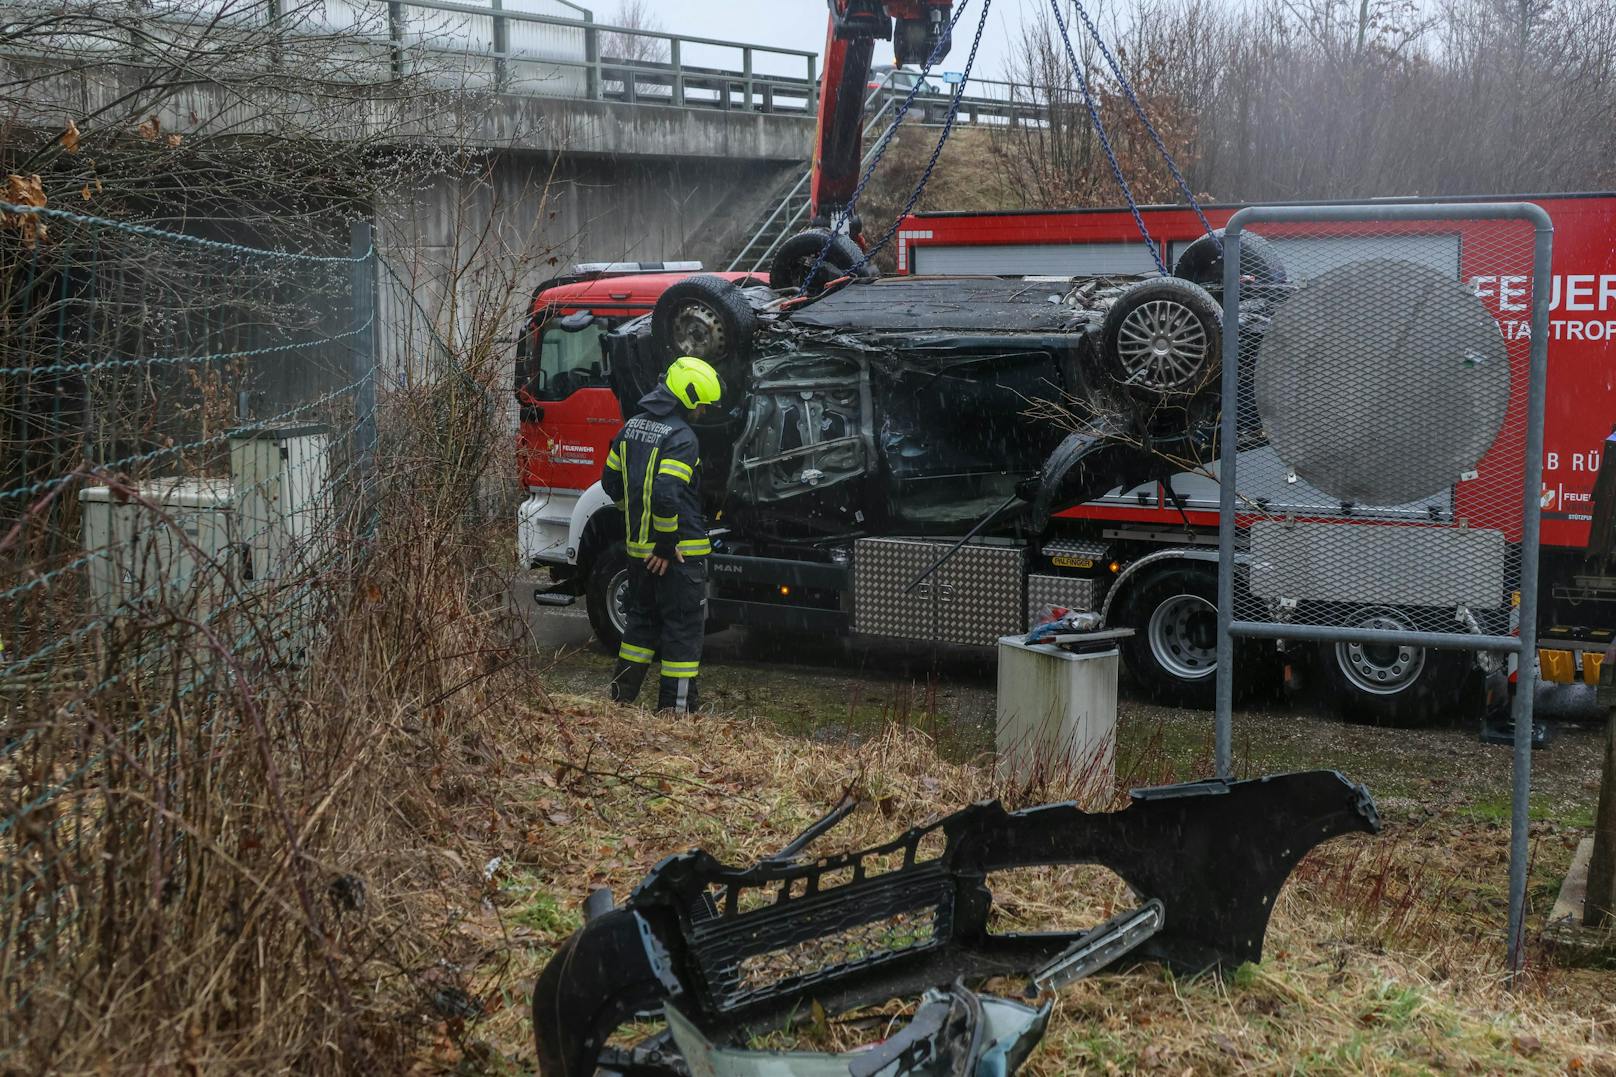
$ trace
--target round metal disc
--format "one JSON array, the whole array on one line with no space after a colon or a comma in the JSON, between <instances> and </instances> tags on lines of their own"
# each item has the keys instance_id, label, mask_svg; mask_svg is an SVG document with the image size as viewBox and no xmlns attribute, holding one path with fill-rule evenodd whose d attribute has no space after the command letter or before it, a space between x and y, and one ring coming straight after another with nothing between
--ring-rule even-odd
<instances>
[{"instance_id":1,"label":"round metal disc","mask_svg":"<svg viewBox=\"0 0 1616 1077\"><path fill-rule=\"evenodd\" d=\"M1275 452L1298 476L1328 495L1359 505L1402 505L1442 492L1476 466L1500 431L1509 403L1511 378L1506 348L1498 325L1470 288L1434 269L1412 262L1381 258L1348 264L1316 276L1280 306L1259 347L1254 378L1255 406Z\"/></svg>"}]
</instances>

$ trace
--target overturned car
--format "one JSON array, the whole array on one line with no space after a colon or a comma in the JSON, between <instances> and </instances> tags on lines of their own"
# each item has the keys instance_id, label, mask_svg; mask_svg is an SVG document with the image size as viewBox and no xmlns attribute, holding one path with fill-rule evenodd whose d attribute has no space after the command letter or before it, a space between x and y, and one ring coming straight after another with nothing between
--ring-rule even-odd
<instances>
[{"instance_id":1,"label":"overturned car","mask_svg":"<svg viewBox=\"0 0 1616 1077\"><path fill-rule=\"evenodd\" d=\"M677 354L696 355L716 364L727 385L723 410L701 432L703 454L712 506L740 542L819 543L882 535L958 535L992 515L999 530L1041 533L1053 510L1182 469L1182 461L1213 459L1223 330L1220 303L1201 283L1222 274L1213 236L1181 257L1178 277L1010 280L998 278L853 278L808 302L710 277L694 277L668 290L653 313L607 337L608 367L626 414ZM1253 276L1283 288L1285 271L1260 242L1246 243ZM1247 302L1241 332L1260 333L1267 322L1265 302ZM1064 440L1075 434L1086 450L1051 458Z\"/></svg>"}]
</instances>

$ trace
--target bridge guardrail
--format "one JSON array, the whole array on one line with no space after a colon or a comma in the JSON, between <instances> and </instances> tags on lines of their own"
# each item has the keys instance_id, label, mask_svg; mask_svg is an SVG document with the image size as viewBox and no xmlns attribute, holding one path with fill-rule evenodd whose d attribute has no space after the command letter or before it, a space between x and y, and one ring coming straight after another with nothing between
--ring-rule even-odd
<instances>
[{"instance_id":1,"label":"bridge guardrail","mask_svg":"<svg viewBox=\"0 0 1616 1077\"><path fill-rule=\"evenodd\" d=\"M287 36L336 34L347 51L351 71L370 77L438 71L462 84L505 93L811 116L818 106L819 72L816 52L599 23L571 0L489 0L488 5L447 0L325 0L318 8L298 7L289 15L276 3L219 13L223 33L235 26L285 24ZM956 123L982 125L1040 124L1048 120L1042 92L1034 87L1000 80L969 78ZM940 124L954 89L939 72L926 78L933 90L919 94L911 123ZM85 35L82 40L65 39L69 50L104 56L128 51L137 63L149 60L149 49L136 39L123 43L103 35ZM884 87L871 86L872 93L901 97L918 73L905 71L883 76ZM548 6L552 13L508 7L511 3ZM283 61L273 50L263 61L272 66ZM197 0L203 9L224 0Z\"/></svg>"}]
</instances>

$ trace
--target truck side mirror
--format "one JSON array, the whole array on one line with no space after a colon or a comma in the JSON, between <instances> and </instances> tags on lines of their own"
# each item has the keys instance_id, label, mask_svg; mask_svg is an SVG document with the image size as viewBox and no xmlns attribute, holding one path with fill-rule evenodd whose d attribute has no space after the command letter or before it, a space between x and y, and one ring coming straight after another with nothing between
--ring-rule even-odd
<instances>
[{"instance_id":1,"label":"truck side mirror","mask_svg":"<svg viewBox=\"0 0 1616 1077\"><path fill-rule=\"evenodd\" d=\"M558 325L565 332L571 333L580 331L592 325L596 319L590 311L579 311L565 316L559 320Z\"/></svg>"}]
</instances>

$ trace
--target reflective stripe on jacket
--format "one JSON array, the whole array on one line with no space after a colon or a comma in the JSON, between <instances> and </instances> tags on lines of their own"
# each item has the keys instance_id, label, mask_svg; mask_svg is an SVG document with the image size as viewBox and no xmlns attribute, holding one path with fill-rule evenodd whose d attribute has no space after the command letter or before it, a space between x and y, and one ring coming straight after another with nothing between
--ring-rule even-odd
<instances>
[{"instance_id":1,"label":"reflective stripe on jacket","mask_svg":"<svg viewBox=\"0 0 1616 1077\"><path fill-rule=\"evenodd\" d=\"M628 554L633 558L644 559L654 552L669 557L676 550L688 558L711 553L700 497L700 462L696 437L685 420L685 407L661 384L639 400L641 412L628 421L612 443L602 478L603 488L624 513Z\"/></svg>"}]
</instances>

